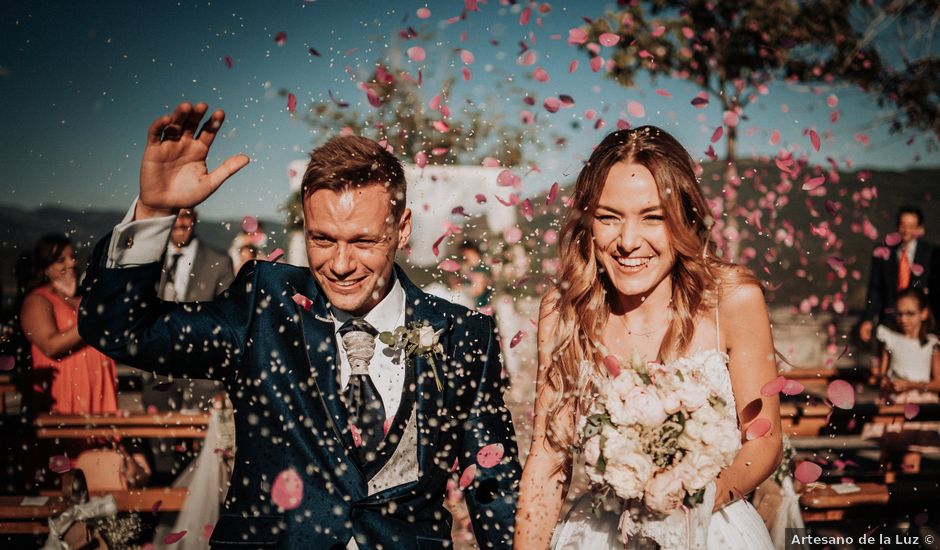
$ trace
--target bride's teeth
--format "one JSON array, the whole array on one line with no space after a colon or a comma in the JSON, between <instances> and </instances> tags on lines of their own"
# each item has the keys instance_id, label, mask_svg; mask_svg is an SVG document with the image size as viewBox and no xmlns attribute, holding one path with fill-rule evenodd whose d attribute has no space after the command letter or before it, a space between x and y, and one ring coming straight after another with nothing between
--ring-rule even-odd
<instances>
[{"instance_id":1,"label":"bride's teeth","mask_svg":"<svg viewBox=\"0 0 940 550\"><path fill-rule=\"evenodd\" d=\"M646 264L649 260L649 258L617 258L617 262L621 265L628 267L639 267Z\"/></svg>"}]
</instances>

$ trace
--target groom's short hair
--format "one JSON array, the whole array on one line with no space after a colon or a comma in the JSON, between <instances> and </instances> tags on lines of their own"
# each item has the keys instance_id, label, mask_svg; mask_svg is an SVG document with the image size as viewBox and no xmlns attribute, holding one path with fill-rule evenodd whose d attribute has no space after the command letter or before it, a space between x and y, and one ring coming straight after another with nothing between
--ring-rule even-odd
<instances>
[{"instance_id":1,"label":"groom's short hair","mask_svg":"<svg viewBox=\"0 0 940 550\"><path fill-rule=\"evenodd\" d=\"M401 162L382 145L368 138L357 136L339 136L331 139L321 146L313 150L302 181L301 196L304 201L317 190L326 189L338 192L349 188L375 184L384 185L391 196L391 211L395 220L400 220L406 204L406 180Z\"/></svg>"}]
</instances>

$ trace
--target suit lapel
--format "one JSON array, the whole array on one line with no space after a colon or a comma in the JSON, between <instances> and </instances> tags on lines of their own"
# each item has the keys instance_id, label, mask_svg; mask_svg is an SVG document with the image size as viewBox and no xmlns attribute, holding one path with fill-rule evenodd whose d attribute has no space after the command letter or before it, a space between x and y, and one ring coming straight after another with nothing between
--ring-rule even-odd
<instances>
[{"instance_id":1,"label":"suit lapel","mask_svg":"<svg viewBox=\"0 0 940 550\"><path fill-rule=\"evenodd\" d=\"M341 441L347 459L362 477L362 466L355 451L355 445L348 424L348 415L340 397L339 374L339 353L334 324L323 295L317 288L311 276L306 289L299 294L313 301L308 311L297 303L296 307L302 321L305 343L309 362L310 376L314 379L320 400L335 436Z\"/></svg>"},{"instance_id":2,"label":"suit lapel","mask_svg":"<svg viewBox=\"0 0 940 550\"><path fill-rule=\"evenodd\" d=\"M433 370L429 360L423 356L413 358L413 365L415 377L418 438L418 456L419 478L426 477L431 467L441 422L438 421L441 415L440 411L444 405L444 395L447 390L445 371L447 366L444 358L435 358ZM451 347L449 340L449 320L435 308L427 295L411 282L396 265L396 273L400 279L404 288L406 299L406 326L410 326L414 323L430 325L435 331L442 330L441 337L445 359ZM444 386L443 390L438 389L435 380L434 370Z\"/></svg>"}]
</instances>

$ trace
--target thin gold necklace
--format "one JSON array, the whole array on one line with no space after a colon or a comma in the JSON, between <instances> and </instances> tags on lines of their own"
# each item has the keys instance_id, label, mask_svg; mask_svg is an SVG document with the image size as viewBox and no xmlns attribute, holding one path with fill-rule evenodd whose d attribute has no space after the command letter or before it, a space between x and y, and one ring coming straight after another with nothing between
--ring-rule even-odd
<instances>
[{"instance_id":1,"label":"thin gold necklace","mask_svg":"<svg viewBox=\"0 0 940 550\"><path fill-rule=\"evenodd\" d=\"M624 315L620 316L623 327L627 334L640 337L646 337L656 333L662 330L668 326L668 322L671 318L671 309L667 320L658 327L653 329L646 332L638 332L630 329L627 325L626 318L628 316Z\"/></svg>"}]
</instances>

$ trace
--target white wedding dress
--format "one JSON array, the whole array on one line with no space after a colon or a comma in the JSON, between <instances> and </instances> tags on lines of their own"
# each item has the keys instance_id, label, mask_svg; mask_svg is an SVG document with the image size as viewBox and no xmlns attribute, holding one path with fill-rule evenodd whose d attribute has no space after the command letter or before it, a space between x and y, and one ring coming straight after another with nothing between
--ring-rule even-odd
<instances>
[{"instance_id":1,"label":"white wedding dress","mask_svg":"<svg viewBox=\"0 0 940 550\"><path fill-rule=\"evenodd\" d=\"M705 518L703 529L693 535L691 545L688 533L692 520L685 511L680 510L656 527L660 532L657 540L668 540L662 548L706 548L710 550L775 550L768 530L754 507L745 500L737 500ZM592 493L575 494L572 507L555 531L552 548L557 550L625 548L618 528L621 515L617 510L594 512ZM701 351L678 360L681 370L699 370L720 392L728 407L729 414L735 415L736 408L727 366L728 356L717 349ZM650 540L634 537L626 547L633 549L657 548ZM583 460L575 462L572 489L578 484L576 476L583 475ZM710 510L714 503L713 489L711 485L703 505ZM708 512L701 508L688 513L699 518Z\"/></svg>"}]
</instances>

